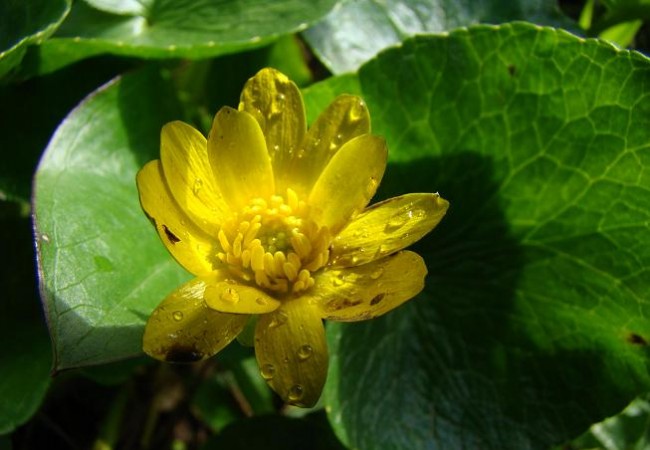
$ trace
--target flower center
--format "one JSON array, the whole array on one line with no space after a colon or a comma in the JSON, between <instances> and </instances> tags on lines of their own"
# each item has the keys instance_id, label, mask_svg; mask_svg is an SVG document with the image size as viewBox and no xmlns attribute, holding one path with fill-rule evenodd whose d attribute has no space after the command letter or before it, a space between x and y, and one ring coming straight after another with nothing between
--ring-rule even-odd
<instances>
[{"instance_id":1,"label":"flower center","mask_svg":"<svg viewBox=\"0 0 650 450\"><path fill-rule=\"evenodd\" d=\"M255 283L262 288L278 293L298 293L313 286L314 280L311 274L322 267L328 262L331 237L327 227L319 227L313 220L309 219L309 209L305 202L299 199L294 190L288 189L286 198L275 194L268 199L256 198L247 206L224 223L217 236L223 250L216 255L220 260L228 265L232 273L246 281Z\"/></svg>"}]
</instances>

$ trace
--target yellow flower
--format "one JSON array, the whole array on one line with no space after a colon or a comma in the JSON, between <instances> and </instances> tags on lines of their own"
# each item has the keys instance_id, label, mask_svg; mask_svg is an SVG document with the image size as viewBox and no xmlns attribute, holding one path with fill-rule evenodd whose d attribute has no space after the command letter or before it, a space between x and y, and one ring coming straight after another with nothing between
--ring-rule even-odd
<instances>
[{"instance_id":1,"label":"yellow flower","mask_svg":"<svg viewBox=\"0 0 650 450\"><path fill-rule=\"evenodd\" d=\"M326 376L328 359L323 320L356 321L381 316L422 291L427 268L419 254L402 250L437 226L449 204L436 194L406 194L365 208L375 192L386 166L387 149L383 140L370 134L370 118L364 102L354 95L339 95L307 131L302 96L293 82L274 69L263 69L245 84L238 110L224 106L216 115L208 139L186 123L172 122L163 127L161 135L161 159L148 162L136 176L141 204L173 258L196 277L170 294L153 312L145 328L143 350L154 358L174 362L198 361L216 354L241 332L252 315L258 316L255 332L255 352L262 376L286 402L309 407L318 401Z\"/></svg>"}]
</instances>

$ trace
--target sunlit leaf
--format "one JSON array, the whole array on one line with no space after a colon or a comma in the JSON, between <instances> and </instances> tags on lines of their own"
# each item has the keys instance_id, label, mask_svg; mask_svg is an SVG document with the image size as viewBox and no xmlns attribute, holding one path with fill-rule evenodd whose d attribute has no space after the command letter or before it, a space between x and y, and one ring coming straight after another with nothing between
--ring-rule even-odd
<instances>
[{"instance_id":1,"label":"sunlit leaf","mask_svg":"<svg viewBox=\"0 0 650 450\"><path fill-rule=\"evenodd\" d=\"M397 2L374 0L350 0L335 9L322 21L304 32L305 38L324 64L334 73L343 73L357 70L361 65L383 49L401 42L407 37L422 33L447 31L455 28L481 23L500 23L516 20L525 20L544 25L562 26L569 29L573 27L572 23L559 12L556 0L520 0L512 1L490 0L473 1L437 0L432 1L406 0Z\"/></svg>"},{"instance_id":2,"label":"sunlit leaf","mask_svg":"<svg viewBox=\"0 0 650 450\"><path fill-rule=\"evenodd\" d=\"M336 432L350 447L364 450L428 448L543 449L576 436L594 422L617 413L637 395L650 389L649 361L650 224L650 61L638 53L617 50L603 41L584 41L562 31L520 24L496 27L478 26L441 36L424 36L405 41L403 46L383 53L359 70L358 83L371 113L374 132L387 138L390 161L381 189L382 197L407 192L440 192L452 205L440 226L414 248L426 258L429 271L426 290L419 297L382 318L361 324L329 324L332 360L325 400ZM335 90L318 86L308 104L327 104Z\"/></svg>"},{"instance_id":3,"label":"sunlit leaf","mask_svg":"<svg viewBox=\"0 0 650 450\"><path fill-rule=\"evenodd\" d=\"M39 258L40 285L55 352L55 369L101 363L139 354L144 323L153 308L176 286L189 277L165 251L140 208L134 174L145 162L158 157L160 129L164 123L180 116L173 94L155 69L151 68L115 80L90 96L64 120L46 150L36 175L34 200L36 241Z\"/></svg>"},{"instance_id":4,"label":"sunlit leaf","mask_svg":"<svg viewBox=\"0 0 650 450\"><path fill-rule=\"evenodd\" d=\"M105 53L151 58L202 58L231 53L261 46L283 35L304 29L327 13L335 4L337 0L317 0L310 2L299 0L250 0L243 2L239 0L150 0L139 11L132 2L120 3L129 14L113 14L95 9L80 1L76 2L68 18L54 37L43 44L39 49L40 73L47 73L69 63L85 57ZM107 4L96 0L92 3Z\"/></svg>"}]
</instances>

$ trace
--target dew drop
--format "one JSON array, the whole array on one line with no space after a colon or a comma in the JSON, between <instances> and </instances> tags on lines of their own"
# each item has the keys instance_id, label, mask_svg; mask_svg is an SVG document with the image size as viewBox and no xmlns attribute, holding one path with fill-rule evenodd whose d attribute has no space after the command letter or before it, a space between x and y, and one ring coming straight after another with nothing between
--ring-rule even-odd
<instances>
[{"instance_id":1,"label":"dew drop","mask_svg":"<svg viewBox=\"0 0 650 450\"><path fill-rule=\"evenodd\" d=\"M172 314L173 319L178 322L182 321L184 317L184 314L180 311L174 311Z\"/></svg>"},{"instance_id":2,"label":"dew drop","mask_svg":"<svg viewBox=\"0 0 650 450\"><path fill-rule=\"evenodd\" d=\"M303 386L299 384L295 384L290 388L288 398L290 402L295 402L299 401L303 398L304 394L304 390Z\"/></svg>"},{"instance_id":3,"label":"dew drop","mask_svg":"<svg viewBox=\"0 0 650 450\"><path fill-rule=\"evenodd\" d=\"M408 212L406 213L402 212L398 212L389 219L385 227L385 231L395 231L404 226L407 222L409 218Z\"/></svg>"},{"instance_id":4,"label":"dew drop","mask_svg":"<svg viewBox=\"0 0 650 450\"><path fill-rule=\"evenodd\" d=\"M274 152L278 152L280 150L280 146L277 144L276 143L273 147Z\"/></svg>"},{"instance_id":5,"label":"dew drop","mask_svg":"<svg viewBox=\"0 0 650 450\"><path fill-rule=\"evenodd\" d=\"M298 352L298 356L299 360L304 361L310 358L313 354L313 348L309 345L303 345L299 348Z\"/></svg>"},{"instance_id":6,"label":"dew drop","mask_svg":"<svg viewBox=\"0 0 650 450\"><path fill-rule=\"evenodd\" d=\"M296 157L299 159L301 159L305 157L305 150L303 149L301 149L297 152Z\"/></svg>"},{"instance_id":7,"label":"dew drop","mask_svg":"<svg viewBox=\"0 0 650 450\"><path fill-rule=\"evenodd\" d=\"M195 178L193 186L192 191L195 196L197 196L201 189L203 184L203 182L201 179L197 178Z\"/></svg>"},{"instance_id":8,"label":"dew drop","mask_svg":"<svg viewBox=\"0 0 650 450\"><path fill-rule=\"evenodd\" d=\"M261 297L257 297L259 298L256 298L256 303L261 306L266 306L268 303L269 302L265 299Z\"/></svg>"},{"instance_id":9,"label":"dew drop","mask_svg":"<svg viewBox=\"0 0 650 450\"><path fill-rule=\"evenodd\" d=\"M263 378L268 381L272 379L274 379L273 378L275 374L275 366L272 364L267 363L267 364L262 365L260 371Z\"/></svg>"},{"instance_id":10,"label":"dew drop","mask_svg":"<svg viewBox=\"0 0 650 450\"><path fill-rule=\"evenodd\" d=\"M280 93L277 96L277 101L279 102L283 102L285 99L286 98L284 94Z\"/></svg>"},{"instance_id":11,"label":"dew drop","mask_svg":"<svg viewBox=\"0 0 650 450\"><path fill-rule=\"evenodd\" d=\"M380 278L383 274L384 273L384 269L380 267L371 273L370 276L371 279L376 280Z\"/></svg>"},{"instance_id":12,"label":"dew drop","mask_svg":"<svg viewBox=\"0 0 650 450\"><path fill-rule=\"evenodd\" d=\"M42 233L41 238L44 242L49 242L50 240L49 236L47 234L43 234Z\"/></svg>"},{"instance_id":13,"label":"dew drop","mask_svg":"<svg viewBox=\"0 0 650 450\"><path fill-rule=\"evenodd\" d=\"M287 322L288 318L287 314L286 313L282 311L278 311L273 317L270 323L269 324L269 328L276 328L283 325Z\"/></svg>"},{"instance_id":14,"label":"dew drop","mask_svg":"<svg viewBox=\"0 0 650 450\"><path fill-rule=\"evenodd\" d=\"M221 295L221 299L227 302L232 303L236 303L240 300L239 293L233 288L229 287L229 288L224 289Z\"/></svg>"}]
</instances>

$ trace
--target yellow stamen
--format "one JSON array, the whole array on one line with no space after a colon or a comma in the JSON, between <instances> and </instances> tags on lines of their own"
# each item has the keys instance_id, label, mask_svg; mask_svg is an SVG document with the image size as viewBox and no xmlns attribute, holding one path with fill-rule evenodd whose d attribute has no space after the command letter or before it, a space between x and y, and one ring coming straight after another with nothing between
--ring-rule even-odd
<instances>
[{"instance_id":1,"label":"yellow stamen","mask_svg":"<svg viewBox=\"0 0 650 450\"><path fill-rule=\"evenodd\" d=\"M314 283L312 273L328 263L331 236L328 229L319 226L309 218L309 209L293 190L287 189L286 199L279 195L273 195L267 199L257 198L224 223L218 234L221 251L217 253L217 257L229 266L232 274L247 281L253 281L261 288L284 295L300 292L310 288Z\"/></svg>"}]
</instances>

